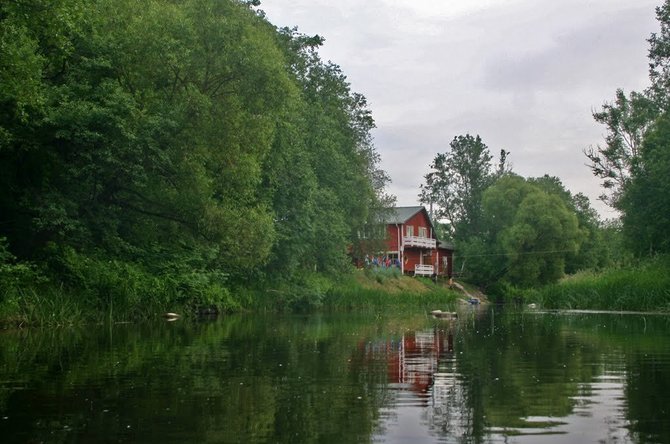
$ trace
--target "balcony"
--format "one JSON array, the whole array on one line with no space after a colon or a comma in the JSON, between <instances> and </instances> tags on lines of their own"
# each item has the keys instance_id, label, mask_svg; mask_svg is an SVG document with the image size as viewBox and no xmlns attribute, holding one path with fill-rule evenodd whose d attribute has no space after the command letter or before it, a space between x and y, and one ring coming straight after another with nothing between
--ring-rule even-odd
<instances>
[{"instance_id":1,"label":"balcony","mask_svg":"<svg viewBox=\"0 0 670 444\"><path fill-rule=\"evenodd\" d=\"M436 239L424 237L412 236L407 236L403 238L403 243L404 247L414 247L432 249L436 249Z\"/></svg>"}]
</instances>

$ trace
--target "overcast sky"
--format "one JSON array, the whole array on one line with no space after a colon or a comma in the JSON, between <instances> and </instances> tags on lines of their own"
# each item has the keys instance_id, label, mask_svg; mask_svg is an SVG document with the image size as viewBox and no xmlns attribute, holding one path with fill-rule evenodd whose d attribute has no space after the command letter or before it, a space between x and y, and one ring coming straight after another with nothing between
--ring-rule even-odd
<instances>
[{"instance_id":1,"label":"overcast sky","mask_svg":"<svg viewBox=\"0 0 670 444\"><path fill-rule=\"evenodd\" d=\"M260 7L275 26L297 26L302 33L326 37L320 56L341 66L354 91L366 96L378 127L373 134L383 167L393 179L388 191L397 196L397 205L418 205L419 187L436 153L447 151L449 143L456 135L479 134L496 158L501 148L511 152L513 171L526 177L548 174L558 176L569 190L586 194L604 218L616 215L596 199L602 190L586 165L583 148L603 143L604 128L593 121L592 112L613 99L617 88L642 91L648 84L647 37L658 29L654 9L662 0L264 0Z\"/></svg>"}]
</instances>

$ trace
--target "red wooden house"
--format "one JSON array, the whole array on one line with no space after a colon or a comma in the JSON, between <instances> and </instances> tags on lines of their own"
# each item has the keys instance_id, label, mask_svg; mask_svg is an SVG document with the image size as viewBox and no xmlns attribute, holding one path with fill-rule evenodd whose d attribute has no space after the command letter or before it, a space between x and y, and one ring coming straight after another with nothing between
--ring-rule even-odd
<instances>
[{"instance_id":1,"label":"red wooden house","mask_svg":"<svg viewBox=\"0 0 670 444\"><path fill-rule=\"evenodd\" d=\"M425 207L421 206L413 206L411 207L395 207L389 211L384 222L386 226L386 251L383 253L393 261L398 258L403 273L414 275L437 275L451 277L453 264L453 246L437 239L433 223Z\"/></svg>"}]
</instances>

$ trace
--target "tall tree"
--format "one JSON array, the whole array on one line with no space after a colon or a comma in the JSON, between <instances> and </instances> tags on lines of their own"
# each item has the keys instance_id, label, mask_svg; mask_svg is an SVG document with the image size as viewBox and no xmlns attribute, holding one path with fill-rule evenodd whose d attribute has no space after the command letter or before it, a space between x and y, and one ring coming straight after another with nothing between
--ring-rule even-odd
<instances>
[{"instance_id":1,"label":"tall tree","mask_svg":"<svg viewBox=\"0 0 670 444\"><path fill-rule=\"evenodd\" d=\"M508 175L499 180L483 194L483 210L487 228L487 251L483 256L489 264L482 268L494 274L478 277L483 280L505 280L515 285L528 286L552 282L563 276L567 259L578 252L582 239L576 215L557 194L546 192L539 186L518 176Z\"/></svg>"},{"instance_id":2,"label":"tall tree","mask_svg":"<svg viewBox=\"0 0 670 444\"><path fill-rule=\"evenodd\" d=\"M606 127L605 146L588 147L584 152L590 163L588 165L595 176L601 179L604 192L599 198L613 208L620 209L619 202L623 191L630 178L632 165L639 155L642 141L658 112L658 104L649 98L648 94L633 92L628 96L619 89L613 102L604 104L602 110L593 114L594 120Z\"/></svg>"},{"instance_id":3,"label":"tall tree","mask_svg":"<svg viewBox=\"0 0 670 444\"><path fill-rule=\"evenodd\" d=\"M324 40L318 36L306 36L293 29L284 28L279 30L279 35L290 69L301 92L300 100L295 106L292 115L278 127L274 146L265 170L272 190L274 208L278 215L276 225L282 239L274 248L272 267L280 267L288 274L298 266L320 270L339 270L348 264L347 249L367 222L379 220L376 215L389 203L383 191L389 178L378 166L380 160L372 142L371 134L374 124L365 96L352 92L339 66L321 61L317 50ZM288 258L290 251L300 251L299 255ZM287 155L293 160L282 164Z\"/></svg>"},{"instance_id":4,"label":"tall tree","mask_svg":"<svg viewBox=\"0 0 670 444\"><path fill-rule=\"evenodd\" d=\"M488 148L483 142L480 137L468 135L454 137L447 152L438 154L430 165L431 171L425 177L425 183L421 185L420 201L436 207L436 218L445 218L450 221L451 235L461 239L477 234L481 229L481 201L483 193L492 182L494 176L492 172L491 155Z\"/></svg>"},{"instance_id":5,"label":"tall tree","mask_svg":"<svg viewBox=\"0 0 670 444\"><path fill-rule=\"evenodd\" d=\"M601 198L604 202L616 209L622 210L620 201L625 188L630 179L633 165L639 157L641 146L647 132L662 113L670 109L670 0L665 0L656 10L656 17L660 27L660 32L652 34L649 39L649 77L652 85L643 92L631 92L627 97L621 89L617 90L614 102L604 104L602 110L593 114L595 121L606 126L605 146L588 147L584 152L589 160L589 166L595 176L601 179L604 192Z\"/></svg>"},{"instance_id":6,"label":"tall tree","mask_svg":"<svg viewBox=\"0 0 670 444\"><path fill-rule=\"evenodd\" d=\"M649 76L651 81L651 86L648 91L649 95L661 110L665 111L669 110L670 102L670 1L665 0L664 3L656 8L656 17L660 27L660 33L653 33L648 40L650 46L648 55L650 62Z\"/></svg>"},{"instance_id":7,"label":"tall tree","mask_svg":"<svg viewBox=\"0 0 670 444\"><path fill-rule=\"evenodd\" d=\"M643 254L666 253L670 252L670 173L670 118L670 114L665 113L655 124L645 139L641 155L634 165L631 181L625 191L622 201L624 231L630 248L637 253Z\"/></svg>"},{"instance_id":8,"label":"tall tree","mask_svg":"<svg viewBox=\"0 0 670 444\"><path fill-rule=\"evenodd\" d=\"M667 114L670 107L670 0L665 0L663 4L656 8L656 16L660 26L660 32L652 34L648 40L650 47L648 56L650 63L649 77L652 85L643 93L632 92L628 98L621 90L617 91L615 102L604 106L602 111L594 114L596 121L605 124L608 130L605 147L591 148L585 152L591 163L593 174L602 179L606 193L603 197L605 201L622 212L623 229L633 251L637 253L667 251L667 221L665 215L668 209L664 200L668 192L667 184L664 178L668 167L666 156L670 134L667 130Z\"/></svg>"},{"instance_id":9,"label":"tall tree","mask_svg":"<svg viewBox=\"0 0 670 444\"><path fill-rule=\"evenodd\" d=\"M352 235L370 216L370 208L381 208L386 175L377 167L379 159L369 135L374 123L364 97L352 92L339 66L321 61L316 50L323 39L279 31L252 7L259 3L234 0L144 0L27 0L19 2L0 2L0 237L6 237L10 252L21 259L37 259L70 251L80 255L136 263L153 273L170 274L173 269L229 277L243 283L260 272L279 273L344 264Z\"/></svg>"}]
</instances>

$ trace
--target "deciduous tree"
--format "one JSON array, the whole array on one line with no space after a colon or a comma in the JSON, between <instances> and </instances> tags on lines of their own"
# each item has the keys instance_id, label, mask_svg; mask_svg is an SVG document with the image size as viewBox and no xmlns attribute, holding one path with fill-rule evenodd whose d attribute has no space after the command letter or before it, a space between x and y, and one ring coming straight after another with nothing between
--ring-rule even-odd
<instances>
[{"instance_id":1,"label":"deciduous tree","mask_svg":"<svg viewBox=\"0 0 670 444\"><path fill-rule=\"evenodd\" d=\"M590 162L588 165L595 176L601 179L604 192L599 198L612 207L619 209L619 201L624 188L630 178L632 166L639 154L642 141L647 131L657 114L658 105L645 94L633 92L628 96L621 90L617 90L615 100L604 104L601 111L593 113L594 120L606 127L605 146L588 147L584 152Z\"/></svg>"},{"instance_id":2,"label":"deciduous tree","mask_svg":"<svg viewBox=\"0 0 670 444\"><path fill-rule=\"evenodd\" d=\"M437 218L445 218L449 220L452 228L452 234L461 239L478 234L481 229L481 201L483 193L492 182L493 178L491 163L492 157L487 146L483 142L480 137L468 135L455 137L450 144L450 150L444 153L439 153L430 165L431 171L425 177L425 183L421 186L420 201L435 206Z\"/></svg>"},{"instance_id":3,"label":"deciduous tree","mask_svg":"<svg viewBox=\"0 0 670 444\"><path fill-rule=\"evenodd\" d=\"M670 253L670 116L666 112L655 124L645 139L641 155L634 165L631 180L624 193L622 201L624 231L630 248L637 253L641 254Z\"/></svg>"}]
</instances>

